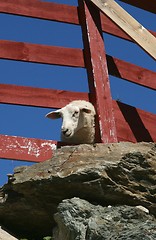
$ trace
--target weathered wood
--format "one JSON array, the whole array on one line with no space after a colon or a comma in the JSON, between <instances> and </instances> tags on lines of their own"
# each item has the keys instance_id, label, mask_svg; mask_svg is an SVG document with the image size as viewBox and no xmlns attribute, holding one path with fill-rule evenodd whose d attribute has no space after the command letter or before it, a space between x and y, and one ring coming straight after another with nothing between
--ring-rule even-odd
<instances>
[{"instance_id":1,"label":"weathered wood","mask_svg":"<svg viewBox=\"0 0 156 240\"><path fill-rule=\"evenodd\" d=\"M0 102L2 103L17 104L34 106L52 108L61 108L67 104L71 101L79 99L87 100L88 102L89 98L88 93L80 93L64 91L57 90L43 89L34 88L28 87L20 87L15 85L0 84ZM113 106L115 117L116 124L117 128L117 132L118 140L122 140L135 142L137 138L138 139L142 139L143 142L148 139L150 140L156 141L156 127L155 129L156 115L154 114L148 113L122 103L117 103L113 100ZM147 135L142 133L149 131L151 138L146 136ZM140 131L139 126L142 126ZM132 126L133 129L131 129L131 124ZM142 122L144 123L144 128ZM127 119L126 117L127 114Z\"/></svg>"},{"instance_id":2,"label":"weathered wood","mask_svg":"<svg viewBox=\"0 0 156 240\"><path fill-rule=\"evenodd\" d=\"M81 67L85 66L84 65L83 54L82 50L74 48L57 47L35 44L31 44L27 43L10 41L4 40L0 40L0 58L16 60L24 61L41 63L54 64L66 66Z\"/></svg>"},{"instance_id":3,"label":"weathered wood","mask_svg":"<svg viewBox=\"0 0 156 240\"><path fill-rule=\"evenodd\" d=\"M43 107L56 108L60 108L62 107L71 101L78 99L90 100L87 93L79 93L64 91L45 89L39 89L28 87L19 87L19 86L0 84L0 102L2 103L21 104L33 106ZM130 141L135 142L136 138L144 140L148 139L156 141L156 130L155 125L156 119L156 115L139 110L124 104L120 102L120 109L118 104L113 100L113 105L116 123L118 140ZM142 122L144 122L144 126L142 125L142 130L138 131L139 128L138 119ZM149 131L151 138L143 136L143 132L147 132L145 131ZM133 133L131 127L131 123L133 127ZM128 117L129 116L126 120L126 113ZM129 114L129 110L130 112L132 114ZM144 127L146 129L143 131ZM139 113L139 117L138 116Z\"/></svg>"},{"instance_id":4,"label":"weathered wood","mask_svg":"<svg viewBox=\"0 0 156 240\"><path fill-rule=\"evenodd\" d=\"M0 12L3 13L9 13L24 16L33 17L43 19L52 20L69 23L78 24L78 18L77 9L76 7L63 4L59 4L50 2L45 2L37 0L1 0L0 3Z\"/></svg>"},{"instance_id":5,"label":"weathered wood","mask_svg":"<svg viewBox=\"0 0 156 240\"><path fill-rule=\"evenodd\" d=\"M156 38L146 29L137 21L129 14L119 5L113 0L89 0L93 3L105 14L112 20L122 29L140 46L151 56L155 59L156 59Z\"/></svg>"},{"instance_id":6,"label":"weathered wood","mask_svg":"<svg viewBox=\"0 0 156 240\"><path fill-rule=\"evenodd\" d=\"M85 65L87 70L88 76L88 82L90 90L91 96L92 94L91 101L95 106L97 111L97 118L98 120L96 126L99 122L101 141L104 143L117 142L116 131L115 123L114 118L112 106L112 100L110 90L110 85L108 76L108 72L105 51L100 20L100 14L93 6L88 4L84 1L80 0L79 3L80 16L82 21L81 23L83 35L84 43L84 53Z\"/></svg>"},{"instance_id":7,"label":"weathered wood","mask_svg":"<svg viewBox=\"0 0 156 240\"><path fill-rule=\"evenodd\" d=\"M35 106L42 107L59 108L64 106L70 102L71 101L81 99L83 100L86 99L87 95L86 93L73 92L61 90L56 90L41 88L30 87L13 85L9 84L0 84L0 103L14 104L21 105Z\"/></svg>"},{"instance_id":8,"label":"weathered wood","mask_svg":"<svg viewBox=\"0 0 156 240\"><path fill-rule=\"evenodd\" d=\"M116 77L124 79L137 84L151 89L156 90L156 72L151 71L147 69L124 61L107 55L107 61L109 74Z\"/></svg>"},{"instance_id":9,"label":"weathered wood","mask_svg":"<svg viewBox=\"0 0 156 240\"><path fill-rule=\"evenodd\" d=\"M128 35L119 27L110 19L105 15L102 12L101 15L101 20L102 28L103 32L105 32L109 34L113 35L117 37L120 37L121 38L135 43L135 41ZM152 35L156 37L156 32L149 30L148 30Z\"/></svg>"},{"instance_id":10,"label":"weathered wood","mask_svg":"<svg viewBox=\"0 0 156 240\"><path fill-rule=\"evenodd\" d=\"M9 159L21 160L28 161L39 162L44 161L51 158L53 155L54 150L56 150L57 146L57 141L48 140L44 140L31 138L25 138L21 137L4 135L0 135L0 158Z\"/></svg>"},{"instance_id":11,"label":"weathered wood","mask_svg":"<svg viewBox=\"0 0 156 240\"><path fill-rule=\"evenodd\" d=\"M7 84L0 84L0 103L21 105L38 107L53 108L60 108L64 106L70 102L74 100L82 99L83 100L89 100L89 95L88 93L78 92L73 92L61 90L46 89L31 87L20 86Z\"/></svg>"},{"instance_id":12,"label":"weathered wood","mask_svg":"<svg viewBox=\"0 0 156 240\"><path fill-rule=\"evenodd\" d=\"M79 23L78 15L77 11L77 7L68 5L62 4L43 2L35 0L13 0L15 1L9 0L1 0L0 3L0 12L2 13L6 13L15 14L20 16L24 16L43 19L56 21L61 22L74 24L78 25ZM117 36L130 41L134 41L126 34L113 22L106 16L102 14L101 13L102 26L102 30L106 32L115 36ZM155 36L156 36L156 32L152 31L149 31Z\"/></svg>"},{"instance_id":13,"label":"weathered wood","mask_svg":"<svg viewBox=\"0 0 156 240\"><path fill-rule=\"evenodd\" d=\"M130 4L139 8L141 8L147 11L154 13L156 13L156 4L155 0L148 1L146 0L137 1L135 0L120 0L120 1Z\"/></svg>"},{"instance_id":14,"label":"weathered wood","mask_svg":"<svg viewBox=\"0 0 156 240\"><path fill-rule=\"evenodd\" d=\"M139 142L143 141L148 142L155 142L156 140L156 127L155 129L156 114L149 113L144 111L128 105L120 102L113 101L113 103L115 118L117 130L118 141L122 141Z\"/></svg>"},{"instance_id":15,"label":"weathered wood","mask_svg":"<svg viewBox=\"0 0 156 240\"><path fill-rule=\"evenodd\" d=\"M16 42L0 40L0 58L16 60L24 61L41 63L56 64L60 65L69 66L84 67L84 63L83 52L81 49L76 49L48 46ZM144 68L142 68L133 64L128 63L122 60L112 57L108 55L107 58L109 70L109 74L122 78L135 83L149 88L156 89L156 82L154 81L156 78L156 73Z\"/></svg>"},{"instance_id":16,"label":"weathered wood","mask_svg":"<svg viewBox=\"0 0 156 240\"><path fill-rule=\"evenodd\" d=\"M125 141L136 142L143 141L152 142L150 141L156 142L156 130L155 125L156 119L156 115L141 110L119 102L113 101L113 105L114 111L117 130L117 137L118 141ZM44 161L51 158L53 154L53 152L57 146L64 145L56 141L50 140L43 140L39 139L18 137L14 136L0 135L0 158L13 159L27 161L39 162ZM87 95L86 96L86 100L88 100Z\"/></svg>"},{"instance_id":17,"label":"weathered wood","mask_svg":"<svg viewBox=\"0 0 156 240\"><path fill-rule=\"evenodd\" d=\"M87 67L88 75L91 80L90 85L91 94L48 89L44 89L18 86L14 85L0 84L0 102L4 103L53 108L58 108L62 107L71 101L78 99L97 101L97 105L98 113L103 107L105 109L100 116L100 126L102 131L105 126L104 131L110 130L110 125L103 121L111 115L107 113L107 108L114 109L115 121L112 125L117 127L117 138L113 137L113 141L130 141L134 142L139 141L156 141L156 130L155 125L156 119L156 115L140 110L122 103L113 101L113 108L110 99L110 91L106 60L105 55L102 55L101 50L104 52L104 47L102 44L102 31L112 34L131 41L132 36L127 34L128 25L134 27L135 33L147 45L153 43L147 40L147 31L140 25L135 25L133 21L127 21L127 15L122 12L116 10L120 9L114 5L114 1L110 0L90 0L105 3L104 9L108 9L109 3L113 3L113 8L115 11L111 13L120 23L126 27L126 34L114 23L106 16L101 13L102 26L102 30L100 24L100 17L98 11L93 7L88 7L89 1L80 6L80 16L83 17L81 24L86 35L84 55L85 57L85 64L84 62L83 51L80 49L73 49L67 48L15 42L0 40L0 58L32 62L62 65L64 66ZM75 24L79 24L79 21L76 7L60 4L44 2L37 0L0 0L0 12L51 20ZM59 143L57 141L26 138L12 136L0 135L0 158L23 160L38 162L46 160L52 157L53 151ZM109 67L109 74L116 76L156 90L156 84L154 81L156 73L112 57L107 55L107 60ZM121 0L145 8L151 8L150 11L156 11L155 7L151 3L143 1L138 3L132 0ZM103 142L113 142L111 138L107 139L103 133ZM92 57L92 62L88 63L88 58ZM101 90L104 83L105 91ZM106 107L102 104L106 102ZM126 23L122 21L126 19ZM156 33L151 33L156 36Z\"/></svg>"}]
</instances>

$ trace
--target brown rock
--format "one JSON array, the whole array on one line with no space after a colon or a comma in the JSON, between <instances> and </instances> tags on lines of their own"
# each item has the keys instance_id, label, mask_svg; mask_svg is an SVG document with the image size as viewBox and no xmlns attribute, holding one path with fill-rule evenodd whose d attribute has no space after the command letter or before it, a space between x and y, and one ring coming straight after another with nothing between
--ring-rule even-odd
<instances>
[{"instance_id":1,"label":"brown rock","mask_svg":"<svg viewBox=\"0 0 156 240\"><path fill-rule=\"evenodd\" d=\"M97 203L103 206L120 204L129 205L141 205L149 209L152 214L156 214L156 145L153 143L119 143L115 144L106 144L86 145L70 146L64 147L56 151L55 156L50 160L28 167L16 168L14 175L4 187L2 191L5 198L1 198L0 211L0 223L20 235L37 237L51 234L52 228L55 224L53 217L59 203L64 199L76 197L87 200L92 203Z\"/></svg>"}]
</instances>

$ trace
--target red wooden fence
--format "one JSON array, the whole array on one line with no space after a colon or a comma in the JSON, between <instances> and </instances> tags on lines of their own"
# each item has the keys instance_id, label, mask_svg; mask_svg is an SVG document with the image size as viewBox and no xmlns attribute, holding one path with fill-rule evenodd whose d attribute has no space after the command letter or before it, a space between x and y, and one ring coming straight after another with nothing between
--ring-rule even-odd
<instances>
[{"instance_id":1,"label":"red wooden fence","mask_svg":"<svg viewBox=\"0 0 156 240\"><path fill-rule=\"evenodd\" d=\"M71 6L63 4L50 3L37 0L0 0L0 12L55 21L72 24L81 25L84 45L84 49L80 49L60 47L0 40L0 58L7 59L30 62L39 63L86 68L88 76L89 89L89 93L82 93L59 90L46 89L6 84L0 84L0 103L15 104L19 105L45 107L50 108L59 108L73 100L80 99L90 100L95 105L97 112L97 127L99 130L96 138L104 143L122 141L130 141L134 142L141 141L156 141L156 130L155 126L156 120L156 115L149 113L143 111L119 102L112 101L109 82L109 75L115 76L151 89L156 90L156 73L149 70L110 56L106 55L104 43L102 35L102 31L127 40L132 41L120 28L104 15L100 14L98 10L88 1L78 0L78 7ZM11 136L0 135L0 158L23 160L38 162L43 161L51 157L56 146L61 144L56 141L36 139ZM132 0L123 1L146 10L156 13L155 9L151 2L145 0L140 3ZM150 31L155 37L156 32Z\"/></svg>"}]
</instances>

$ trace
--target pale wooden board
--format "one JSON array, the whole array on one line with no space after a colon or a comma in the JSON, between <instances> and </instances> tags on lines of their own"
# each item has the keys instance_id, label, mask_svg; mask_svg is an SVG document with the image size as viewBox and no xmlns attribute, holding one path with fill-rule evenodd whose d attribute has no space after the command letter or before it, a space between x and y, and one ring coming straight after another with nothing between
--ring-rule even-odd
<instances>
[{"instance_id":1,"label":"pale wooden board","mask_svg":"<svg viewBox=\"0 0 156 240\"><path fill-rule=\"evenodd\" d=\"M18 239L14 237L7 232L5 231L0 227L0 240L18 240Z\"/></svg>"},{"instance_id":2,"label":"pale wooden board","mask_svg":"<svg viewBox=\"0 0 156 240\"><path fill-rule=\"evenodd\" d=\"M105 14L112 20L125 32L140 46L151 56L155 59L156 59L156 38L145 28L128 13L119 5L113 0L89 0L93 3Z\"/></svg>"}]
</instances>

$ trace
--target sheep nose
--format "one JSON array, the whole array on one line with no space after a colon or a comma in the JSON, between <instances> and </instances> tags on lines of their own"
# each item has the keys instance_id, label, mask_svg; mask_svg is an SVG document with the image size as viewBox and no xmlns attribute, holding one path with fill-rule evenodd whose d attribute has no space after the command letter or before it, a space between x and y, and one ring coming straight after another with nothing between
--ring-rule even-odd
<instances>
[{"instance_id":1,"label":"sheep nose","mask_svg":"<svg viewBox=\"0 0 156 240\"><path fill-rule=\"evenodd\" d=\"M68 131L67 127L66 129L64 128L62 128L62 129L62 133L65 135Z\"/></svg>"}]
</instances>

